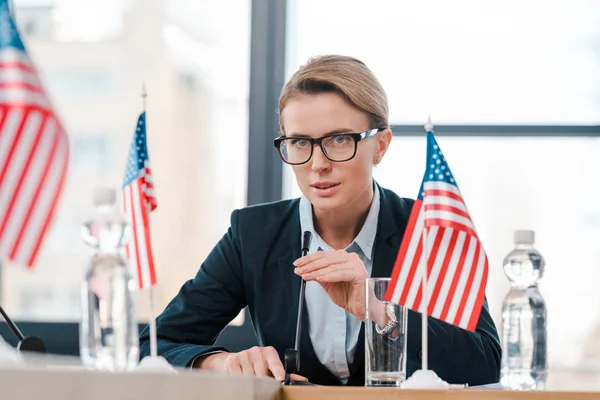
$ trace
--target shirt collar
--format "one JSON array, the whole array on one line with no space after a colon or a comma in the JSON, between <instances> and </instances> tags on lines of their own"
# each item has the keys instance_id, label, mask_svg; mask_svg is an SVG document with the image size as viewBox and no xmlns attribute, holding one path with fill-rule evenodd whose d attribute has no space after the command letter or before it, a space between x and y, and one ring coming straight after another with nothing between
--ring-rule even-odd
<instances>
[{"instance_id":1,"label":"shirt collar","mask_svg":"<svg viewBox=\"0 0 600 400\"><path fill-rule=\"evenodd\" d=\"M363 226L358 234L354 239L350 247L355 244L359 247L367 259L371 260L377 229L380 206L380 197L379 188L376 183L374 186L374 196L367 217ZM328 250L332 248L324 242L316 232L314 228L312 206L308 199L302 195L299 207L301 230L302 232L309 231L313 234L313 239L310 246L309 253L312 253L321 249Z\"/></svg>"}]
</instances>

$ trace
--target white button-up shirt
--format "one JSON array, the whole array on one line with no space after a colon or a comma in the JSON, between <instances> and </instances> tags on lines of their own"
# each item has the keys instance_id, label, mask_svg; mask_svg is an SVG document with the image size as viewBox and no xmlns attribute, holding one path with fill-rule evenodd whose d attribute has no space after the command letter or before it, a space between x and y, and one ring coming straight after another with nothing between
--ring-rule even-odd
<instances>
[{"instance_id":1,"label":"white button-up shirt","mask_svg":"<svg viewBox=\"0 0 600 400\"><path fill-rule=\"evenodd\" d=\"M309 333L316 355L322 364L343 382L346 382L350 375L349 368L353 361L362 321L333 303L324 290L318 282L311 281L306 284L305 298L309 322ZM376 235L380 205L379 187L375 185L374 196L370 209L362 229L353 241L345 250L356 253L365 265L369 276L371 275L373 250ZM301 232L310 231L313 236L308 254L318 251L329 251L334 249L322 240L314 229L312 207L307 198L302 197L299 205Z\"/></svg>"}]
</instances>

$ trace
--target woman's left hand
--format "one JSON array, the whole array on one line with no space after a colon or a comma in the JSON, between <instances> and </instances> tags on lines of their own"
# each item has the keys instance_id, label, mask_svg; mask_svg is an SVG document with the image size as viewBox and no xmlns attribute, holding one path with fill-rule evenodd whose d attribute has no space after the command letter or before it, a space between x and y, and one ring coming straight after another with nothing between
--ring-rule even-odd
<instances>
[{"instance_id":1,"label":"woman's left hand","mask_svg":"<svg viewBox=\"0 0 600 400\"><path fill-rule=\"evenodd\" d=\"M296 267L294 272L306 281L316 281L322 286L328 295L335 304L356 316L360 320L365 321L365 283L368 273L362 261L356 253L349 253L343 250L335 251L318 251L298 259L293 263Z\"/></svg>"}]
</instances>

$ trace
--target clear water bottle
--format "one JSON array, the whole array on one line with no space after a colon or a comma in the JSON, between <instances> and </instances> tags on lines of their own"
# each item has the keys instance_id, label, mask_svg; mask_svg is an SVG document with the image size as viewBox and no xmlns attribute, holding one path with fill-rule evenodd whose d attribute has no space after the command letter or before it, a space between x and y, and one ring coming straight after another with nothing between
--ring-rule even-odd
<instances>
[{"instance_id":1,"label":"clear water bottle","mask_svg":"<svg viewBox=\"0 0 600 400\"><path fill-rule=\"evenodd\" d=\"M131 234L131 227L118 209L116 191L111 189L101 189L94 192L94 201L95 211L92 217L83 224L82 235L84 242L92 248L92 255L82 284L81 297L82 312L80 324L80 352L82 363L86 368L104 371L125 371L135 369L138 363L139 347L137 323L134 300L135 283L129 272L127 263L122 251Z\"/></svg>"},{"instance_id":2,"label":"clear water bottle","mask_svg":"<svg viewBox=\"0 0 600 400\"><path fill-rule=\"evenodd\" d=\"M543 275L545 263L543 257L534 247L534 232L530 230L519 230L514 233L515 248L504 258L504 271L510 282L511 288L503 303L502 318L502 339L503 349L501 373L501 383L503 387L515 390L537 390L545 388L547 376L547 343L546 320L547 314L545 302L538 288L538 284Z\"/></svg>"}]
</instances>

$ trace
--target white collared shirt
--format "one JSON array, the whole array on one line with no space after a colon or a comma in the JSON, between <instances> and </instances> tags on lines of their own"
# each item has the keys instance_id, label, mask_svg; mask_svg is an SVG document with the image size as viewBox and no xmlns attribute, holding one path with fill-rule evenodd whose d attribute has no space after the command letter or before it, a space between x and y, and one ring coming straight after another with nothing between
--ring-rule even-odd
<instances>
[{"instance_id":1,"label":"white collared shirt","mask_svg":"<svg viewBox=\"0 0 600 400\"><path fill-rule=\"evenodd\" d=\"M324 366L344 383L348 380L350 375L349 368L353 361L362 321L333 303L319 283L313 281L307 282L305 296L309 322L309 335L317 357ZM365 265L369 276L371 275L373 250L377 228L380 205L380 197L378 185L374 185L374 197L368 214L362 229L353 241L345 250L356 253ZM325 251L335 250L324 242L314 229L312 207L311 203L303 196L300 200L299 210L300 216L301 232L309 231L313 234L309 254L320 250Z\"/></svg>"}]
</instances>

